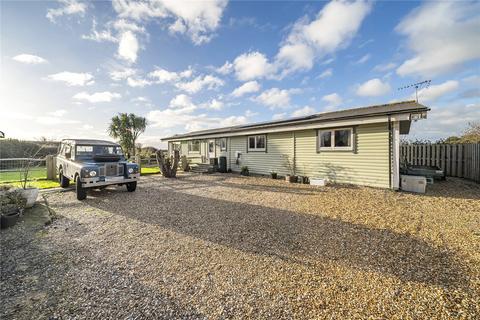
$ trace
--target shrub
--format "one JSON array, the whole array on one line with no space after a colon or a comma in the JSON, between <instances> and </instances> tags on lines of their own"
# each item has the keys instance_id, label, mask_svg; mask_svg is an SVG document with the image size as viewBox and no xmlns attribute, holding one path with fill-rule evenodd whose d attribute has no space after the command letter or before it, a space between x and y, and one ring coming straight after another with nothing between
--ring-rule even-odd
<instances>
[{"instance_id":1,"label":"shrub","mask_svg":"<svg viewBox=\"0 0 480 320\"><path fill-rule=\"evenodd\" d=\"M241 172L240 174L244 176L249 176L249 171L248 166L244 166L241 168Z\"/></svg>"},{"instance_id":2,"label":"shrub","mask_svg":"<svg viewBox=\"0 0 480 320\"><path fill-rule=\"evenodd\" d=\"M0 214L4 215L10 213L14 210L20 209L24 209L26 205L26 200L19 191L13 191L0 195Z\"/></svg>"}]
</instances>

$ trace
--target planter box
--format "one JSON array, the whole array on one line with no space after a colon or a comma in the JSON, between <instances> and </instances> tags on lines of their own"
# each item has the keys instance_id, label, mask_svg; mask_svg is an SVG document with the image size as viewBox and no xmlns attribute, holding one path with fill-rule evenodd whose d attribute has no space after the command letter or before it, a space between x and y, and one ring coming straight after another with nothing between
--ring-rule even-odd
<instances>
[{"instance_id":1,"label":"planter box","mask_svg":"<svg viewBox=\"0 0 480 320\"><path fill-rule=\"evenodd\" d=\"M39 193L39 189L37 188L28 188L26 189L18 189L21 193L24 198L25 198L27 202L26 204L26 208L32 208L35 203Z\"/></svg>"},{"instance_id":2,"label":"planter box","mask_svg":"<svg viewBox=\"0 0 480 320\"><path fill-rule=\"evenodd\" d=\"M405 191L417 193L425 193L426 189L427 179L423 176L422 176L401 175L401 189Z\"/></svg>"},{"instance_id":3,"label":"planter box","mask_svg":"<svg viewBox=\"0 0 480 320\"><path fill-rule=\"evenodd\" d=\"M310 185L321 186L325 186L326 184L326 179L320 178L310 178Z\"/></svg>"}]
</instances>

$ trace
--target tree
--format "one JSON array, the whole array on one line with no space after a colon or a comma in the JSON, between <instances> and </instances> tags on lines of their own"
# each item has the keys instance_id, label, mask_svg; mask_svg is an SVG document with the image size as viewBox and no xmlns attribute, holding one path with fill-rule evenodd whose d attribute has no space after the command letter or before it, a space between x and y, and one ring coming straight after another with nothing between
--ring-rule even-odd
<instances>
[{"instance_id":1,"label":"tree","mask_svg":"<svg viewBox=\"0 0 480 320\"><path fill-rule=\"evenodd\" d=\"M478 122L469 122L467 128L461 138L463 144L464 143L480 143L480 121L476 121Z\"/></svg>"},{"instance_id":2,"label":"tree","mask_svg":"<svg viewBox=\"0 0 480 320\"><path fill-rule=\"evenodd\" d=\"M136 141L141 134L146 130L147 122L145 118L136 115L132 113L120 113L113 117L109 126L108 131L109 135L115 139L117 139L124 150L131 152L134 157L136 153Z\"/></svg>"}]
</instances>

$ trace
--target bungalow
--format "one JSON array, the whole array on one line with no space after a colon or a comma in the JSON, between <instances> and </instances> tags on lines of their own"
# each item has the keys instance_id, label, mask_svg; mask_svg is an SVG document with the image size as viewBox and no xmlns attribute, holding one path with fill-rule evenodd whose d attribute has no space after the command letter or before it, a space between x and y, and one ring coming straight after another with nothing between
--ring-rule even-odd
<instances>
[{"instance_id":1,"label":"bungalow","mask_svg":"<svg viewBox=\"0 0 480 320\"><path fill-rule=\"evenodd\" d=\"M226 168L237 173L246 165L251 173L268 174L274 171L280 175L293 174L303 176L323 178L335 182L395 189L399 189L399 156L400 134L408 134L412 120L425 119L429 108L414 101L400 102L317 114L285 120L274 121L199 131L174 135L161 140L168 142L169 151L178 150L193 163L212 163L221 158L221 162L226 164Z\"/></svg>"}]
</instances>

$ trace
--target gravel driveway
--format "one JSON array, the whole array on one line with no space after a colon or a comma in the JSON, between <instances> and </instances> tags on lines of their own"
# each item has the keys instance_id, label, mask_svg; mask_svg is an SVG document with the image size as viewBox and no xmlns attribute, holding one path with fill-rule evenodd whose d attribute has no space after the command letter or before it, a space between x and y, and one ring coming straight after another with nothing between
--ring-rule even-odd
<instances>
[{"instance_id":1,"label":"gravel driveway","mask_svg":"<svg viewBox=\"0 0 480 320\"><path fill-rule=\"evenodd\" d=\"M433 185L425 196L364 187L342 186L319 188L263 178L246 177L230 174L209 175L183 175L176 179L166 179L156 176L143 178L136 193L128 193L121 187L91 192L86 201L78 202L71 191L48 194L49 204L59 217L51 225L32 230L21 225L0 233L2 251L1 269L0 318L5 319L73 318L78 319L154 319L299 318L424 318L479 318L480 311L480 185L456 179Z\"/></svg>"}]
</instances>

